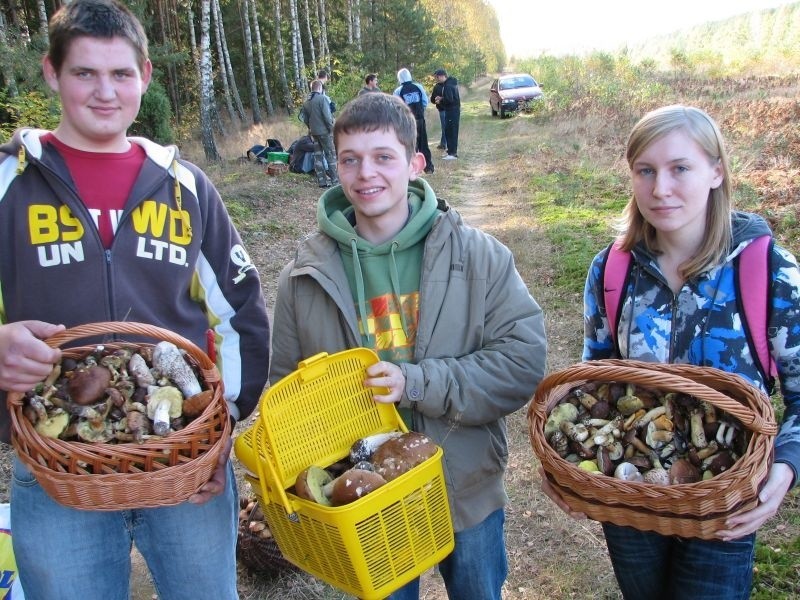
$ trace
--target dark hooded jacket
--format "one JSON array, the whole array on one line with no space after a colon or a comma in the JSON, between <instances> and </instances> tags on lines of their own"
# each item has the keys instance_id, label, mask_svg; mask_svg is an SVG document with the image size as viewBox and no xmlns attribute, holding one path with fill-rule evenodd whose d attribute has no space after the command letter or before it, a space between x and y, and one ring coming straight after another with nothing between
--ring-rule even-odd
<instances>
[{"instance_id":1,"label":"dark hooded jacket","mask_svg":"<svg viewBox=\"0 0 800 600\"><path fill-rule=\"evenodd\" d=\"M771 233L762 217L747 213L733 213L731 247L723 262L687 282L677 294L673 293L658 266L656 258L641 243L632 250L633 264L629 285L622 297L622 308L617 332L621 357L651 362L692 364L713 367L743 376L766 393L768 386L753 357L742 322L735 278L736 258L754 238ZM800 270L794 257L784 249L774 245L770 259L769 285L771 302L769 307L768 340L771 353L777 365L781 390L786 408L781 429L776 441L776 461L786 463L794 470L796 483L800 465L800 304ZM615 346L609 331L602 286L602 266L607 249L595 256L589 272L584 295L585 338L583 360L592 360L616 357Z\"/></svg>"},{"instance_id":2,"label":"dark hooded jacket","mask_svg":"<svg viewBox=\"0 0 800 600\"><path fill-rule=\"evenodd\" d=\"M144 139L129 138L143 147L147 156L121 216L111 248L105 249L89 212L79 198L64 161L52 145L39 142L45 131L22 129L0 151L0 324L31 319L71 326L93 322L116 321L142 322L171 330L194 342L200 349L207 349L207 331L210 327L215 333L217 358L231 415L237 419L247 416L256 406L268 373L269 325L258 275L216 189L198 167L179 158L176 147L164 147ZM7 418L0 418L0 424L7 425Z\"/></svg>"}]
</instances>

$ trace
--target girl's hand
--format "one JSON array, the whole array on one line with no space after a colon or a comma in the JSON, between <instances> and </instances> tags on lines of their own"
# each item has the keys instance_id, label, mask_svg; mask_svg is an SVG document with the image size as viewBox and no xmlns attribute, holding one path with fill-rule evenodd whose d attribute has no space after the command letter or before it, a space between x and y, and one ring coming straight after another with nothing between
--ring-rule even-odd
<instances>
[{"instance_id":1,"label":"girl's hand","mask_svg":"<svg viewBox=\"0 0 800 600\"><path fill-rule=\"evenodd\" d=\"M788 465L781 463L776 463L771 467L768 479L758 496L759 504L756 508L730 517L726 521L727 529L716 532L716 537L724 541L732 541L754 532L769 519L776 514L784 497L792 484L794 475L792 470Z\"/></svg>"},{"instance_id":2,"label":"girl's hand","mask_svg":"<svg viewBox=\"0 0 800 600\"><path fill-rule=\"evenodd\" d=\"M574 519L585 519L586 515L583 513L572 511L560 495L547 478L543 468L539 467L538 471L541 478L541 490L564 512Z\"/></svg>"}]
</instances>

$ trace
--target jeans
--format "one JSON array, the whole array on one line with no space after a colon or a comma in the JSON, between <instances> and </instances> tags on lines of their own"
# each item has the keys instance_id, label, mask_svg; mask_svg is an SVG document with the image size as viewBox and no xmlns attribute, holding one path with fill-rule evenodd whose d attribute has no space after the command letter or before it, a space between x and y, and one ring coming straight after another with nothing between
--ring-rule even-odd
<instances>
[{"instance_id":1,"label":"jeans","mask_svg":"<svg viewBox=\"0 0 800 600\"><path fill-rule=\"evenodd\" d=\"M457 156L458 152L458 142L460 118L460 108L456 108L452 109L447 109L446 111L445 135L447 139L447 153L452 156Z\"/></svg>"},{"instance_id":2,"label":"jeans","mask_svg":"<svg viewBox=\"0 0 800 600\"><path fill-rule=\"evenodd\" d=\"M501 590L508 573L508 569L503 529L505 517L502 507L491 514L482 522L472 528L455 533L455 542L454 551L439 564L439 570L445 584L448 596L452 600L501 600ZM415 579L389 596L389 600L419 600L419 579Z\"/></svg>"},{"instance_id":3,"label":"jeans","mask_svg":"<svg viewBox=\"0 0 800 600\"><path fill-rule=\"evenodd\" d=\"M443 148L447 148L447 142L445 133L446 127L446 111L442 110L438 110L439 114L441 129L441 133L440 144Z\"/></svg>"},{"instance_id":4,"label":"jeans","mask_svg":"<svg viewBox=\"0 0 800 600\"><path fill-rule=\"evenodd\" d=\"M755 533L731 542L669 536L603 523L607 546L618 584L626 600L747 600L750 596L754 557Z\"/></svg>"},{"instance_id":5,"label":"jeans","mask_svg":"<svg viewBox=\"0 0 800 600\"><path fill-rule=\"evenodd\" d=\"M134 540L150 570L160 600L237 599L236 570L236 549L238 518L238 497L232 465L228 462L227 485L224 493L203 504L197 505L186 502L176 506L136 510L110 511L91 511L68 508L57 503L46 494L23 463L15 457L11 493L12 542L21 583L27 600L128 600L131 571L131 551Z\"/></svg>"}]
</instances>

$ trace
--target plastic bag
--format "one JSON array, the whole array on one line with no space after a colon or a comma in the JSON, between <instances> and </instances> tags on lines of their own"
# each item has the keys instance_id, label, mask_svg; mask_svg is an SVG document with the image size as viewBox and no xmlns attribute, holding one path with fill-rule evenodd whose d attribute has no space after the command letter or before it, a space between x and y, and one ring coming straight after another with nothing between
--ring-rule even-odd
<instances>
[{"instance_id":1,"label":"plastic bag","mask_svg":"<svg viewBox=\"0 0 800 600\"><path fill-rule=\"evenodd\" d=\"M0 597L4 600L24 600L24 596L18 576L12 545L10 518L10 506L8 503L0 504Z\"/></svg>"}]
</instances>

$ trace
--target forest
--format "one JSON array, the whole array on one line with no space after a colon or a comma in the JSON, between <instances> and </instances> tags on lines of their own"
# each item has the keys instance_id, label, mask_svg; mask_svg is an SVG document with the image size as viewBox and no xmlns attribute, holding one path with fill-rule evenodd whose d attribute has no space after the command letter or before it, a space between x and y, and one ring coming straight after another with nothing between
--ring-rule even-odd
<instances>
[{"instance_id":1,"label":"forest","mask_svg":"<svg viewBox=\"0 0 800 600\"><path fill-rule=\"evenodd\" d=\"M207 160L221 159L215 140L229 131L259 124L273 115L292 114L307 94L309 83L322 68L330 74L328 93L339 105L357 93L367 72L380 74L386 87L394 88L396 70L407 66L416 79L423 80L439 67L468 83L481 74L503 68L506 58L494 9L484 0L131 0L126 3L141 20L148 35L155 75L132 133L168 143L200 131ZM40 76L40 60L48 45L47 20L67 0L1 0L0 5L0 140L7 138L18 123L48 128L58 122L59 108Z\"/></svg>"}]
</instances>

